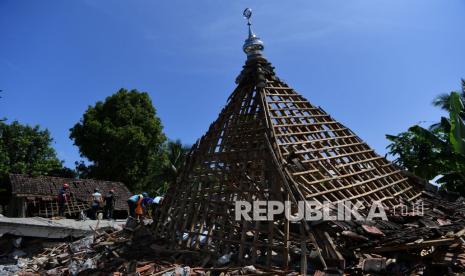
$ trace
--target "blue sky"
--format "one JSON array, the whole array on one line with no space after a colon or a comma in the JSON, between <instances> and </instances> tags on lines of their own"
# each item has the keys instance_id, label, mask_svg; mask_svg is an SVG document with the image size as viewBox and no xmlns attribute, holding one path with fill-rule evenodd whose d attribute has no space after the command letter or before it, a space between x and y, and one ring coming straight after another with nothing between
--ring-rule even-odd
<instances>
[{"instance_id":1,"label":"blue sky","mask_svg":"<svg viewBox=\"0 0 465 276\"><path fill-rule=\"evenodd\" d=\"M254 30L265 43L265 55L276 68L277 75L315 104L321 106L334 117L352 129L381 155L386 153L385 133L395 134L417 123L430 124L443 114L430 104L437 94L459 88L460 78L465 77L465 2L461 0L351 0L233 1L77 0L73 1L51 0L34 1L0 0L0 87L3 97L0 101L0 116L32 125L38 124L51 130L59 157L70 167L81 157L69 137L69 130L81 117L87 107L117 91L121 87L149 92L168 136L173 139L179 138L186 143L192 143L204 133L218 114L235 85L234 81L246 58L241 48L247 32L245 22L241 15L245 6L253 9Z\"/></svg>"}]
</instances>

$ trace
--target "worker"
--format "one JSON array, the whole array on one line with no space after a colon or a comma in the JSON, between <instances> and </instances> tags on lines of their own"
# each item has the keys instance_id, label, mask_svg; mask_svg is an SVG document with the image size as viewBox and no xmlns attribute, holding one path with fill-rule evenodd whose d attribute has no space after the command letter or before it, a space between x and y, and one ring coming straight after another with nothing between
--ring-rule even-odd
<instances>
[{"instance_id":1,"label":"worker","mask_svg":"<svg viewBox=\"0 0 465 276\"><path fill-rule=\"evenodd\" d=\"M159 195L161 196L155 196L157 197L153 198L151 208L152 206L152 211L151 215L153 220L159 215L161 207L162 204L164 199L164 195Z\"/></svg>"},{"instance_id":2,"label":"worker","mask_svg":"<svg viewBox=\"0 0 465 276\"><path fill-rule=\"evenodd\" d=\"M149 197L148 193L147 192L143 192L145 193L142 193L143 197L142 203L143 213L144 217L150 217L149 210L153 202L153 198Z\"/></svg>"},{"instance_id":3,"label":"worker","mask_svg":"<svg viewBox=\"0 0 465 276\"><path fill-rule=\"evenodd\" d=\"M129 215L134 218L136 218L136 209L138 206L138 204L141 205L143 200L143 195L141 194L136 194L132 196L131 196L127 201L129 209Z\"/></svg>"},{"instance_id":4,"label":"worker","mask_svg":"<svg viewBox=\"0 0 465 276\"><path fill-rule=\"evenodd\" d=\"M116 198L115 200L114 189L112 189L105 195L104 202L105 202L104 209L104 217L107 219L113 219L113 214Z\"/></svg>"},{"instance_id":5,"label":"worker","mask_svg":"<svg viewBox=\"0 0 465 276\"><path fill-rule=\"evenodd\" d=\"M67 203L69 199L69 184L65 183L64 183L62 187L61 189L60 187L59 193L57 197L58 205L58 216L63 217L65 216L65 206Z\"/></svg>"},{"instance_id":6,"label":"worker","mask_svg":"<svg viewBox=\"0 0 465 276\"><path fill-rule=\"evenodd\" d=\"M161 196L158 196L153 199L153 203L159 205L161 205L164 199L164 195L159 195Z\"/></svg>"},{"instance_id":7,"label":"worker","mask_svg":"<svg viewBox=\"0 0 465 276\"><path fill-rule=\"evenodd\" d=\"M136 218L139 219L140 222L143 222L144 218L145 210L146 212L146 207L144 199L149 198L149 196L147 192L143 192L136 203L136 207L135 212Z\"/></svg>"},{"instance_id":8,"label":"worker","mask_svg":"<svg viewBox=\"0 0 465 276\"><path fill-rule=\"evenodd\" d=\"M102 195L99 191L99 189L95 187L94 192L91 197L91 209L90 218L95 220L96 218L97 220L97 214L100 208L101 203L103 202Z\"/></svg>"}]
</instances>

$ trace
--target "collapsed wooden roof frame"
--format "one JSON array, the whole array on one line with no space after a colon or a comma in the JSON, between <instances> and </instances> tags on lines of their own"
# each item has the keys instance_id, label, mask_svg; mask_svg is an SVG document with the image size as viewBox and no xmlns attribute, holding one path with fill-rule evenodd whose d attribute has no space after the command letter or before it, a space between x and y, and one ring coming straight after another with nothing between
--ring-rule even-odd
<instances>
[{"instance_id":1,"label":"collapsed wooden roof frame","mask_svg":"<svg viewBox=\"0 0 465 276\"><path fill-rule=\"evenodd\" d=\"M263 200L292 201L315 200L319 202L361 201L369 204L375 201L381 202L388 207L398 206L404 201L411 202L420 196L421 192L395 167L384 158L378 155L351 130L335 120L321 108L313 105L276 76L273 67L261 54L262 43L249 29L248 47L258 41L253 53L248 53L249 57L241 73L236 81L238 85L217 119L202 138L191 148L185 168L176 184L170 187L162 210L155 227L155 233L172 241L172 247L191 248L220 255L235 252L239 262L252 263L260 262L270 266L274 254L282 258L281 266L288 267L290 246L301 249L302 262L306 262L306 253L309 247L319 250L309 224L304 221L293 225L283 215L273 221L235 221L234 202L238 200L247 201Z\"/></svg>"},{"instance_id":2,"label":"collapsed wooden roof frame","mask_svg":"<svg viewBox=\"0 0 465 276\"><path fill-rule=\"evenodd\" d=\"M238 80L239 84L229 99L227 104L209 130L192 148L185 168L177 184L171 187L166 196L166 203L156 232L163 234L169 233L171 239L181 246L210 251L212 246L221 255L236 247L239 259L250 256L250 263L256 263L259 254L265 253L267 264L271 261L272 251L281 251L284 265L287 261L289 242L299 243L311 239L308 223L302 223L301 237L290 237L289 223L284 216L279 220L272 222L261 222L234 221L234 201L274 200L285 201L313 200L335 202L346 200L369 202L380 201L388 207L400 206L402 200L413 201L421 194L396 167L375 152L348 128L335 120L321 108L315 106L275 76L271 65L263 56L248 60ZM253 234L253 241L248 243L246 235ZM208 237L205 244L199 243L202 236ZM186 233L188 238L180 239L180 233Z\"/></svg>"}]
</instances>

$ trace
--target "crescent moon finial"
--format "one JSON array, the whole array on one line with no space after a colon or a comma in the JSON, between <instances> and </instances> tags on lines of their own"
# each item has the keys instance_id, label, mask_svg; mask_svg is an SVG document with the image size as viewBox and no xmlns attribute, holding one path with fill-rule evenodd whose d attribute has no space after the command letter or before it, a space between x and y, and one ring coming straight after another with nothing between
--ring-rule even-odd
<instances>
[{"instance_id":1,"label":"crescent moon finial","mask_svg":"<svg viewBox=\"0 0 465 276\"><path fill-rule=\"evenodd\" d=\"M243 46L243 51L247 54L248 58L259 56L260 56L262 51L264 48L263 42L255 35L251 28L251 21L252 11L250 8L246 8L243 12L243 16L247 19L248 30L249 32L248 37L245 42Z\"/></svg>"},{"instance_id":2,"label":"crescent moon finial","mask_svg":"<svg viewBox=\"0 0 465 276\"><path fill-rule=\"evenodd\" d=\"M252 10L250 8L246 8L243 12L243 16L248 20L248 25L252 24L250 23L250 19L252 15Z\"/></svg>"}]
</instances>

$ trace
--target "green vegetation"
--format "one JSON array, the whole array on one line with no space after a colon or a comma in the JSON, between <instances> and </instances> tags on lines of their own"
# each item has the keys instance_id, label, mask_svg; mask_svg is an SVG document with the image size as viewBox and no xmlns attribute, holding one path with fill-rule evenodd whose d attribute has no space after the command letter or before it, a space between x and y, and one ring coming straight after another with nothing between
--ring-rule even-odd
<instances>
[{"instance_id":1,"label":"green vegetation","mask_svg":"<svg viewBox=\"0 0 465 276\"><path fill-rule=\"evenodd\" d=\"M9 124L0 120L0 176L3 180L9 173L17 173L35 175L48 175L74 177L74 173L70 169L64 168L62 162L58 159L55 151L52 146L53 141L48 130L41 130L39 126L30 127L32 126L23 125L16 121Z\"/></svg>"},{"instance_id":2,"label":"green vegetation","mask_svg":"<svg viewBox=\"0 0 465 276\"><path fill-rule=\"evenodd\" d=\"M187 155L191 147L186 145L183 145L179 139L175 141L169 141L165 146L165 151L167 155L167 159L165 164L164 164L162 169L161 180L163 184L160 188L158 192L166 192L169 184L174 183L179 175L181 170L185 163Z\"/></svg>"},{"instance_id":3,"label":"green vegetation","mask_svg":"<svg viewBox=\"0 0 465 276\"><path fill-rule=\"evenodd\" d=\"M7 124L5 119L0 120L0 182L6 178L9 173L17 173L33 175L47 175L74 178L74 177L103 179L123 182L134 192L148 191L153 194L157 194L165 192L169 185L176 180L185 161L186 155L190 147L182 144L180 140L172 141L167 141L159 118L148 94L134 90L120 89L118 92L88 108L80 121L70 129L70 137L79 149L81 155L91 162L77 161L75 170L64 167L52 146L53 141L48 130L43 130L38 126L33 127L14 122Z\"/></svg>"},{"instance_id":4,"label":"green vegetation","mask_svg":"<svg viewBox=\"0 0 465 276\"><path fill-rule=\"evenodd\" d=\"M85 168L84 164L80 163L80 172L85 171L85 176L94 178L124 182L131 190L136 191L152 188L149 180L153 179L153 175L160 175L167 156L162 149L166 139L160 119L156 116L156 111L148 94L134 90L120 89L118 92L106 98L104 102L97 102L94 106L90 106L84 114L82 118L70 131L70 137L79 149L81 155L93 163Z\"/></svg>"},{"instance_id":5,"label":"green vegetation","mask_svg":"<svg viewBox=\"0 0 465 276\"><path fill-rule=\"evenodd\" d=\"M395 135L386 135L387 139L392 142L388 147L390 154L396 157L394 162L421 177L430 180L437 178L437 182L445 190L459 193L465 196L465 123L464 125L465 111L464 105L465 99L465 81L462 79L462 90L459 92L452 92L449 94L443 94L437 97L433 103L436 106L440 107L449 113L449 117L442 117L439 123L433 125L428 129L416 125L409 128L408 131Z\"/></svg>"}]
</instances>

